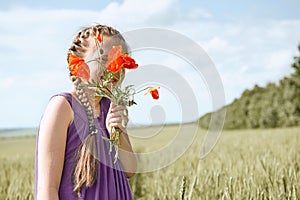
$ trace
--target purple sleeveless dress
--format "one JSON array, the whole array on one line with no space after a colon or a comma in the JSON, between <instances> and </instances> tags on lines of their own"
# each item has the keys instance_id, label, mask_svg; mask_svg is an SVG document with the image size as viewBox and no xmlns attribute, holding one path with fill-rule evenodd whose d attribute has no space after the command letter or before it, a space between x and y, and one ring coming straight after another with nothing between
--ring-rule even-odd
<instances>
[{"instance_id":1,"label":"purple sleeveless dress","mask_svg":"<svg viewBox=\"0 0 300 200\"><path fill-rule=\"evenodd\" d=\"M122 166L119 160L114 164L114 151L110 152L109 149L109 145L108 141L103 140L102 136L109 138L109 134L106 128L105 121L111 100L103 97L100 102L101 114L96 120L96 127L98 130L98 134L96 134L96 142L98 151L99 159L97 178L93 186L88 188L84 186L81 191L81 197L79 198L73 191L74 185L72 181L72 175L75 163L75 158L74 154L81 143L89 134L89 129L87 115L84 109L77 99L75 99L71 93L62 93L54 96L64 96L70 104L74 113L74 119L68 128L65 152L64 165L59 190L59 200L77 200L81 199L90 200L128 200L133 199L128 181L126 176L122 169ZM35 174L35 200L37 194L38 168L37 164L38 160L38 152L36 147ZM36 146L37 148L39 135L37 135Z\"/></svg>"}]
</instances>

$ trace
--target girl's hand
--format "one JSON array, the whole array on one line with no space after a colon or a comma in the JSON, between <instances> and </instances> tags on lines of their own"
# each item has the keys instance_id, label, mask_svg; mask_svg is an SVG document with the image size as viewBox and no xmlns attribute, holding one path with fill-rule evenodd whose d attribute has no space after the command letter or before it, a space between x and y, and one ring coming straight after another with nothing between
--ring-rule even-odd
<instances>
[{"instance_id":1,"label":"girl's hand","mask_svg":"<svg viewBox=\"0 0 300 200\"><path fill-rule=\"evenodd\" d=\"M128 111L126 107L126 106L117 105L112 102L111 102L110 106L106 119L106 126L108 130L109 133L112 134L111 131L112 131L112 127L116 127L120 128L123 132L126 132L127 125L129 120L128 117Z\"/></svg>"}]
</instances>

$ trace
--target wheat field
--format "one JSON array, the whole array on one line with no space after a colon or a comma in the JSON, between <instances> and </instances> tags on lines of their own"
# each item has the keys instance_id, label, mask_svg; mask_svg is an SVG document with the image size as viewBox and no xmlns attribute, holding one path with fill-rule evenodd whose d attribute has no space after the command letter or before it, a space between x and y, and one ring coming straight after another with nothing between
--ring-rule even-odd
<instances>
[{"instance_id":1,"label":"wheat field","mask_svg":"<svg viewBox=\"0 0 300 200\"><path fill-rule=\"evenodd\" d=\"M290 200L300 199L300 127L293 128L258 130L245 130L223 131L221 136L216 146L210 154L201 161L198 157L206 130L198 130L197 135L192 144L182 156L170 165L162 169L151 172L136 174L130 181L134 199L146 200L157 199L235 199L292 199ZM17 138L0 138L0 200L33 199L35 137L21 137ZM162 147L172 138L178 127L176 126L167 126L155 136L148 140L141 141L132 137L132 145L137 152L145 152ZM137 135L144 132L151 131L151 128L140 128L128 131Z\"/></svg>"}]
</instances>

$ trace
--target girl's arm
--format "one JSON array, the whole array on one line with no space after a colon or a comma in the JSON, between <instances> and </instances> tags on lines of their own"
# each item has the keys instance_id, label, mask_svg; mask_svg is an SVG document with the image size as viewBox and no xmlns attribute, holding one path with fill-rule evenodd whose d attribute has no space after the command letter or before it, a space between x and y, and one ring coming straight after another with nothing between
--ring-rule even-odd
<instances>
[{"instance_id":1,"label":"girl's arm","mask_svg":"<svg viewBox=\"0 0 300 200\"><path fill-rule=\"evenodd\" d=\"M66 144L67 129L73 118L73 113L72 109L67 101L64 97L60 96L56 96L51 99L47 107L40 124L39 134L38 149L38 174L37 197L38 200L58 200L58 194L64 161L64 157Z\"/></svg>"},{"instance_id":2,"label":"girl's arm","mask_svg":"<svg viewBox=\"0 0 300 200\"><path fill-rule=\"evenodd\" d=\"M120 134L120 140L119 153L119 157L126 174L127 178L131 178L135 173L137 169L137 160L132 148L128 135L126 132L122 132L122 134Z\"/></svg>"},{"instance_id":3,"label":"girl's arm","mask_svg":"<svg viewBox=\"0 0 300 200\"><path fill-rule=\"evenodd\" d=\"M113 127L119 127L122 131L122 132L119 137L120 141L119 152L119 157L122 164L124 170L126 174L127 178L131 178L135 173L137 169L137 160L132 148L128 135L126 131L126 127L123 126L122 120L124 120L126 125L128 121L128 115L126 114L127 110L125 106L118 106L113 103L111 103L110 108L107 115L106 124L108 131L110 131L112 126Z\"/></svg>"}]
</instances>

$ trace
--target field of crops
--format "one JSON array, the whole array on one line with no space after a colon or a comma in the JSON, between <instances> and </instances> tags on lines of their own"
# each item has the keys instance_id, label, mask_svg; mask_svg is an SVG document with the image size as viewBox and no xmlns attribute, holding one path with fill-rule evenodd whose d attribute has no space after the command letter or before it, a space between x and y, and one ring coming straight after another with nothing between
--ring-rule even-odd
<instances>
[{"instance_id":1,"label":"field of crops","mask_svg":"<svg viewBox=\"0 0 300 200\"><path fill-rule=\"evenodd\" d=\"M136 174L130 181L131 186L135 199L223 199L300 199L300 127L294 128L259 130L248 130L226 131L223 132L214 150L203 160L198 159L200 149L205 131L199 130L198 135L189 149L175 162L167 167L153 172L143 173ZM8 138L0 139L0 199L33 199L33 190L35 137L24 137L22 138ZM150 140L141 141L136 139L131 140L135 150L139 152L150 151L154 149L163 147L166 142L172 139L178 127L175 126L166 127ZM149 128L132 130L135 135L152 130Z\"/></svg>"}]
</instances>

